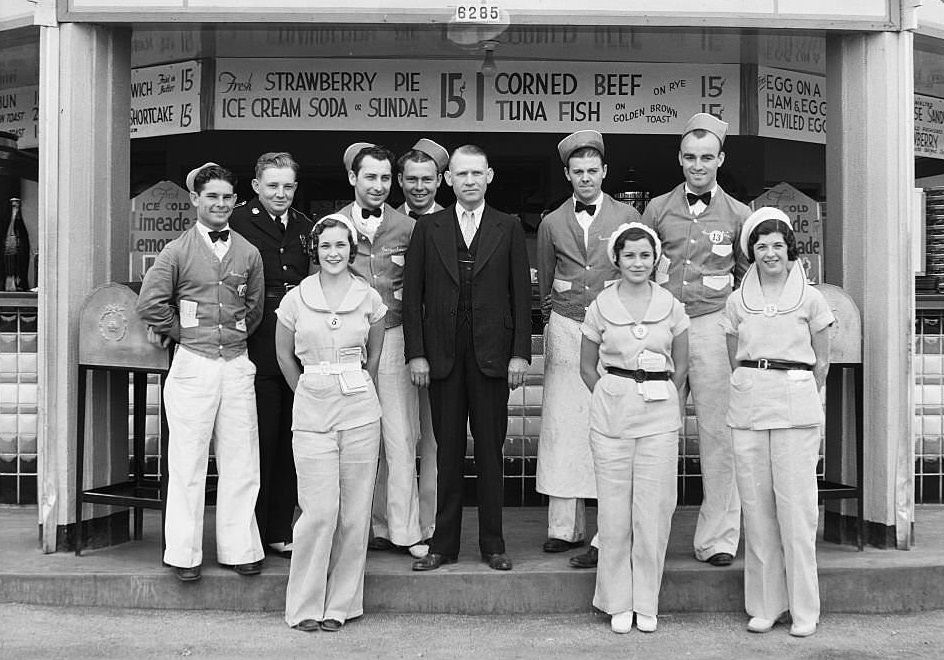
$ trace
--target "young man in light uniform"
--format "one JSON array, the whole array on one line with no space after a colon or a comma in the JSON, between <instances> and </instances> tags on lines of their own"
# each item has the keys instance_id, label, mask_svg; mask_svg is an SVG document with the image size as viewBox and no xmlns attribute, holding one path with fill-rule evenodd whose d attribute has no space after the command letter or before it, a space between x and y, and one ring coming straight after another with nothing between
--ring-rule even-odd
<instances>
[{"instance_id":1,"label":"young man in light uniform","mask_svg":"<svg viewBox=\"0 0 944 660\"><path fill-rule=\"evenodd\" d=\"M736 553L740 530L740 505L735 481L733 450L730 431L725 422L730 372L726 351L726 341L720 321L725 302L747 268L747 262L738 245L741 228L750 211L748 207L728 195L717 184L717 172L724 162L723 144L728 124L706 113L698 113L689 120L683 133L678 158L686 182L670 192L651 200L643 215L643 221L655 229L663 244L663 260L657 268L656 279L686 306L686 311L691 319L688 385L693 397L697 416L703 495L694 538L695 557L716 566L728 566ZM679 392L684 401L688 392Z\"/></svg>"},{"instance_id":2,"label":"young man in light uniform","mask_svg":"<svg viewBox=\"0 0 944 660\"><path fill-rule=\"evenodd\" d=\"M309 274L310 262L305 242L314 224L304 214L291 206L297 189L298 165L290 153L269 151L257 159L252 186L258 197L235 209L230 220L231 227L259 250L263 260L265 274L265 301L263 319L258 329L248 340L249 357L257 367L255 385L260 444L260 487L256 507L257 522L262 539L269 551L284 556L290 556L292 548L292 528L297 499L297 484L292 444L292 420L294 396L279 367L275 351L276 310L287 291L296 286Z\"/></svg>"},{"instance_id":3,"label":"young man in light uniform","mask_svg":"<svg viewBox=\"0 0 944 660\"><path fill-rule=\"evenodd\" d=\"M164 388L169 434L164 563L174 567L179 580L192 581L201 577L204 496L209 446L213 442L219 476L216 509L217 561L243 575L255 575L261 571L263 552L254 512L259 485L259 448L254 386L255 365L248 359L246 340L262 320L264 291L263 264L257 249L227 226L235 201L235 177L225 168L209 164L191 172L186 179L198 223L164 248L142 282L136 311L148 326L149 341L165 345L171 338L179 344Z\"/></svg>"},{"instance_id":4,"label":"young man in light uniform","mask_svg":"<svg viewBox=\"0 0 944 660\"><path fill-rule=\"evenodd\" d=\"M573 197L545 217L538 229L537 248L537 268L541 301L550 302L551 309L545 330L544 388L537 468L537 491L549 496L548 517L548 537L543 547L545 552L563 552L586 542L584 498L596 498L596 486L588 435L590 396L580 377L579 362L581 338L580 326L588 306L606 285L619 280L619 273L606 253L607 239L620 224L639 221L639 214L633 207L618 202L601 190L607 172L603 138L598 131L584 130L573 133L559 143L558 151L564 167L564 176L573 188ZM588 552L573 558L575 567L590 567L596 564L597 548L592 545Z\"/></svg>"},{"instance_id":5,"label":"young man in light uniform","mask_svg":"<svg viewBox=\"0 0 944 660\"><path fill-rule=\"evenodd\" d=\"M366 143L355 143L345 151L343 159L356 200L338 212L351 219L357 231L357 253L352 266L353 272L363 278L380 293L388 311L385 317L385 337L379 365L377 389L382 411L381 425L382 433L381 460L387 469L384 481L386 506L384 519L372 525L373 537L367 547L374 550L408 550L416 556L423 556L427 550L420 530L416 467L416 447L419 436L419 394L411 379L404 355L402 320L403 269L415 221L386 204L392 184L394 155L386 148Z\"/></svg>"},{"instance_id":6,"label":"young man in light uniform","mask_svg":"<svg viewBox=\"0 0 944 660\"><path fill-rule=\"evenodd\" d=\"M442 182L442 173L448 165L449 155L445 148L428 138L422 138L398 159L398 180L406 201L397 210L415 219L440 211L444 208L436 200L436 194ZM420 468L418 492L419 496L419 519L422 538L427 542L432 536L435 528L437 471L436 464L436 440L432 427L428 388L419 388L419 413L420 433L419 446ZM378 472L378 484L375 494L372 526L376 533L385 527L386 468L382 463Z\"/></svg>"}]
</instances>

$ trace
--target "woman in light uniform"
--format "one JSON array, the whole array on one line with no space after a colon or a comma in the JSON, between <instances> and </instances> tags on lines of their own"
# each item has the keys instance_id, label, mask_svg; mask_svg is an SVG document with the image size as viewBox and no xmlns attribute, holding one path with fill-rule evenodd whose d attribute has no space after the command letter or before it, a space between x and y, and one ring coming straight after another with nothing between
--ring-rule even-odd
<instances>
[{"instance_id":1,"label":"woman in light uniform","mask_svg":"<svg viewBox=\"0 0 944 660\"><path fill-rule=\"evenodd\" d=\"M820 610L815 551L818 510L816 472L824 414L818 390L824 386L828 368L829 338L827 329L835 319L824 297L806 282L803 266L797 264L796 242L789 218L779 209L764 207L754 212L743 225L740 247L752 263L739 289L728 297L722 322L726 335L732 370L727 421L732 430L737 482L741 497L745 534L745 609L751 617L747 629L761 634L792 615L791 635L808 636L815 632Z\"/></svg>"},{"instance_id":2,"label":"woman in light uniform","mask_svg":"<svg viewBox=\"0 0 944 660\"><path fill-rule=\"evenodd\" d=\"M276 351L281 370L295 393L293 416L293 449L298 479L298 500L302 513L294 528L294 547L287 586L285 619L289 625L308 632L318 629L337 632L346 620L363 614L363 584L373 488L376 475L380 438L380 406L374 386L383 342L385 307L378 292L348 270L354 255L354 229L343 215L333 214L320 219L311 231L316 250L311 250L321 272L307 277L284 297L277 311Z\"/></svg>"},{"instance_id":3,"label":"woman in light uniform","mask_svg":"<svg viewBox=\"0 0 944 660\"><path fill-rule=\"evenodd\" d=\"M616 633L630 632L634 618L639 631L654 632L657 626L658 600L667 543L676 501L678 434L681 422L678 388L686 378L689 320L681 303L649 278L661 252L661 243L653 231L638 222L620 225L609 238L608 254L621 273L621 280L603 290L589 306L582 328L581 377L592 392L590 414L590 438L598 495L598 525L600 544L594 606L612 615L611 628Z\"/></svg>"}]
</instances>

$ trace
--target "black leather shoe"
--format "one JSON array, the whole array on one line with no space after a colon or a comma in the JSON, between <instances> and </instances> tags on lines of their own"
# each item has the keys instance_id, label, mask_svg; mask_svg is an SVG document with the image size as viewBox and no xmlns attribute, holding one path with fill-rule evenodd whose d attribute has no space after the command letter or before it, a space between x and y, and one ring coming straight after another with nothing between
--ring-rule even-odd
<instances>
[{"instance_id":1,"label":"black leather shoe","mask_svg":"<svg viewBox=\"0 0 944 660\"><path fill-rule=\"evenodd\" d=\"M319 630L320 626L319 622L313 619L304 619L297 624L293 627L303 632L314 632Z\"/></svg>"},{"instance_id":2,"label":"black leather shoe","mask_svg":"<svg viewBox=\"0 0 944 660\"><path fill-rule=\"evenodd\" d=\"M329 632L338 632L343 627L343 623L337 620L333 619L326 619L321 622L320 626L322 631Z\"/></svg>"},{"instance_id":3,"label":"black leather shoe","mask_svg":"<svg viewBox=\"0 0 944 660\"><path fill-rule=\"evenodd\" d=\"M732 554L723 552L721 553L716 553L707 559L707 563L717 567L722 567L731 565L734 558Z\"/></svg>"},{"instance_id":4,"label":"black leather shoe","mask_svg":"<svg viewBox=\"0 0 944 660\"><path fill-rule=\"evenodd\" d=\"M504 553L494 553L492 554L482 553L482 559L492 570L508 571L512 569L512 563Z\"/></svg>"},{"instance_id":5,"label":"black leather shoe","mask_svg":"<svg viewBox=\"0 0 944 660\"><path fill-rule=\"evenodd\" d=\"M367 549L374 551L396 551L399 547L386 538L382 537L374 537L367 543Z\"/></svg>"},{"instance_id":6,"label":"black leather shoe","mask_svg":"<svg viewBox=\"0 0 944 660\"><path fill-rule=\"evenodd\" d=\"M430 553L423 557L413 562L412 566L412 570L417 571L429 571L438 569L441 565L456 563L457 557L453 555L446 555L435 553Z\"/></svg>"},{"instance_id":7,"label":"black leather shoe","mask_svg":"<svg viewBox=\"0 0 944 660\"><path fill-rule=\"evenodd\" d=\"M585 541L581 540L573 542L555 538L548 538L544 543L542 547L543 551L547 553L558 553L565 552L571 549L584 545Z\"/></svg>"},{"instance_id":8,"label":"black leather shoe","mask_svg":"<svg viewBox=\"0 0 944 660\"><path fill-rule=\"evenodd\" d=\"M175 567L175 574L178 580L185 582L193 582L201 579L201 566L199 565L192 567Z\"/></svg>"},{"instance_id":9,"label":"black leather shoe","mask_svg":"<svg viewBox=\"0 0 944 660\"><path fill-rule=\"evenodd\" d=\"M262 570L263 563L262 559L254 562L241 564L219 564L224 567L228 568L241 575L246 576L252 576L260 574Z\"/></svg>"},{"instance_id":10,"label":"black leather shoe","mask_svg":"<svg viewBox=\"0 0 944 660\"><path fill-rule=\"evenodd\" d=\"M585 553L571 557L569 563L571 567L583 569L596 568L598 561L598 550L596 547L590 546Z\"/></svg>"}]
</instances>

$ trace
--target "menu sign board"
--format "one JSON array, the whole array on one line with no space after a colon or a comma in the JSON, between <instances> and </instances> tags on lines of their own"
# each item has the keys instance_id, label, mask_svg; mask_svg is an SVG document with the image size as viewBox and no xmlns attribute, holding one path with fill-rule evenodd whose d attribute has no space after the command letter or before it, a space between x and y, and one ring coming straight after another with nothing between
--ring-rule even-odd
<instances>
[{"instance_id":1,"label":"menu sign board","mask_svg":"<svg viewBox=\"0 0 944 660\"><path fill-rule=\"evenodd\" d=\"M762 136L825 144L826 140L826 115L827 111L825 77L760 66L758 70L757 100L758 106L758 134Z\"/></svg>"},{"instance_id":2,"label":"menu sign board","mask_svg":"<svg viewBox=\"0 0 944 660\"><path fill-rule=\"evenodd\" d=\"M787 183L781 182L751 202L751 209L756 209L766 206L776 207L791 217L799 259L806 272L807 280L813 284L823 284L822 271L823 245L823 228L821 208L819 203Z\"/></svg>"},{"instance_id":3,"label":"menu sign board","mask_svg":"<svg viewBox=\"0 0 944 660\"><path fill-rule=\"evenodd\" d=\"M933 97L914 94L914 143L915 155L940 159L944 159L944 100Z\"/></svg>"},{"instance_id":4,"label":"menu sign board","mask_svg":"<svg viewBox=\"0 0 944 660\"><path fill-rule=\"evenodd\" d=\"M0 131L11 133L17 137L17 147L21 149L25 148L38 147L38 134L39 100L38 85L0 90Z\"/></svg>"},{"instance_id":5,"label":"menu sign board","mask_svg":"<svg viewBox=\"0 0 944 660\"><path fill-rule=\"evenodd\" d=\"M609 133L679 134L690 116L697 112L709 112L730 123L730 134L739 133L739 65L600 62L529 62L497 60L495 72L483 73L478 61L273 59L219 58L216 67L213 129L325 130L428 130L451 131L482 130L498 132L569 132L578 128L592 128Z\"/></svg>"},{"instance_id":6,"label":"menu sign board","mask_svg":"<svg viewBox=\"0 0 944 660\"><path fill-rule=\"evenodd\" d=\"M140 280L156 254L170 242L196 223L196 210L191 206L189 192L170 181L161 181L138 195L132 199L130 219L130 271L133 280Z\"/></svg>"},{"instance_id":7,"label":"menu sign board","mask_svg":"<svg viewBox=\"0 0 944 660\"><path fill-rule=\"evenodd\" d=\"M133 69L131 76L131 98L130 127L131 137L136 138L196 132L201 130L200 96L201 72L200 62L189 61L173 64Z\"/></svg>"}]
</instances>

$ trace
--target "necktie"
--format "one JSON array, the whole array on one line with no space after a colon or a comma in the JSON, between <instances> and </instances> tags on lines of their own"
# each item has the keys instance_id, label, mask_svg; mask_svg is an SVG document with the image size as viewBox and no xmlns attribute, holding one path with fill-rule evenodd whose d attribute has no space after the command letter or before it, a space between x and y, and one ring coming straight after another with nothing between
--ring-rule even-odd
<instances>
[{"instance_id":1,"label":"necktie","mask_svg":"<svg viewBox=\"0 0 944 660\"><path fill-rule=\"evenodd\" d=\"M468 211L463 211L462 213L460 227L467 247L470 246L474 238L475 232L475 228L472 214Z\"/></svg>"},{"instance_id":2,"label":"necktie","mask_svg":"<svg viewBox=\"0 0 944 660\"><path fill-rule=\"evenodd\" d=\"M418 219L419 218L421 214L413 210L409 210L408 213L409 216L414 219Z\"/></svg>"},{"instance_id":3,"label":"necktie","mask_svg":"<svg viewBox=\"0 0 944 660\"><path fill-rule=\"evenodd\" d=\"M383 210L379 207L372 210L362 208L361 211L362 219L367 219L371 217L380 218Z\"/></svg>"},{"instance_id":4,"label":"necktie","mask_svg":"<svg viewBox=\"0 0 944 660\"><path fill-rule=\"evenodd\" d=\"M279 230L280 230L283 234L285 230L285 226L282 221L282 218L278 216L272 216L273 221L275 222Z\"/></svg>"},{"instance_id":5,"label":"necktie","mask_svg":"<svg viewBox=\"0 0 944 660\"><path fill-rule=\"evenodd\" d=\"M711 192L709 191L701 194L689 193L691 192L686 193L687 202L689 206L694 206L699 200L707 206L710 202L711 198Z\"/></svg>"},{"instance_id":6,"label":"necktie","mask_svg":"<svg viewBox=\"0 0 944 660\"><path fill-rule=\"evenodd\" d=\"M585 211L592 216L595 214L596 209L596 205L592 204L585 204L578 200L575 203L575 213L579 213Z\"/></svg>"},{"instance_id":7,"label":"necktie","mask_svg":"<svg viewBox=\"0 0 944 660\"><path fill-rule=\"evenodd\" d=\"M209 231L208 234L210 238L212 243L216 243L219 240L223 242L228 241L230 230L226 229L227 230L215 231Z\"/></svg>"}]
</instances>

